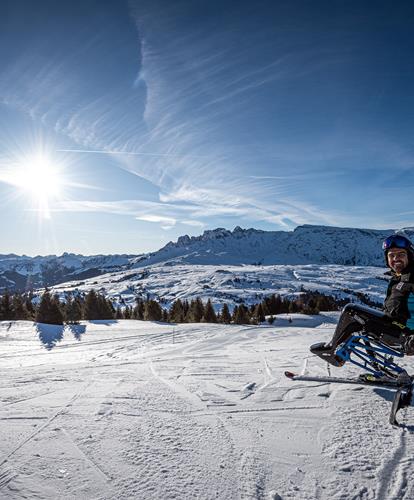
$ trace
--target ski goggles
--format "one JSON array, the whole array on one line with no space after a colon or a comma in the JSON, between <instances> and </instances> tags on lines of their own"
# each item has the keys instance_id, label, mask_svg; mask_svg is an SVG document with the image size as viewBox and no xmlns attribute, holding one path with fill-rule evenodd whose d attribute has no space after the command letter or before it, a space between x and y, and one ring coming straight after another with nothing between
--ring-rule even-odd
<instances>
[{"instance_id":1,"label":"ski goggles","mask_svg":"<svg viewBox=\"0 0 414 500\"><path fill-rule=\"evenodd\" d=\"M408 239L403 236L399 235L391 235L384 240L382 245L382 249L385 251L390 249L391 248L409 249L413 247L411 243Z\"/></svg>"}]
</instances>

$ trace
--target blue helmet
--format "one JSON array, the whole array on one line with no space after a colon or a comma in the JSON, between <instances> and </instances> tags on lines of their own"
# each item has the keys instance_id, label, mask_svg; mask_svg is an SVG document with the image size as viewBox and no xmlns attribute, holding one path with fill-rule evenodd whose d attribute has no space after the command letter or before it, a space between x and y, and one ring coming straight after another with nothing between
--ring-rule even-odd
<instances>
[{"instance_id":1,"label":"blue helmet","mask_svg":"<svg viewBox=\"0 0 414 500\"><path fill-rule=\"evenodd\" d=\"M414 246L410 240L405 236L398 234L393 234L388 237L383 241L382 248L384 252L384 256L387 267L388 263L387 257L388 251L392 248L396 248L405 249L407 252L408 258L410 262L414 261Z\"/></svg>"}]
</instances>

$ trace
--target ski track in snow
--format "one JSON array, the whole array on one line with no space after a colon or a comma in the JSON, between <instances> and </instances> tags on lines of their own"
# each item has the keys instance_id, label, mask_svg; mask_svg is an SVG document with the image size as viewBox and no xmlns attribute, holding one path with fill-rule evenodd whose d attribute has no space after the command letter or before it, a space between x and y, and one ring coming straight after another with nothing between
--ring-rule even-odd
<instances>
[{"instance_id":1,"label":"ski track in snow","mask_svg":"<svg viewBox=\"0 0 414 500\"><path fill-rule=\"evenodd\" d=\"M85 323L86 333L76 343L67 331L60 344L48 351L40 345L35 328L28 322L0 323L0 328L8 328L9 339L2 339L3 355L0 366L0 498L16 500L21 498L118 500L123 499L256 499L271 500L304 499L414 499L414 413L412 406L401 412L400 419L406 427L394 428L387 423L393 393L388 390L337 384L293 382L284 377L284 370L326 376L327 365L309 354L308 346L315 341L329 339L334 327L331 317L311 319L293 315L293 323L269 328L231 325L172 325L121 320L112 324ZM332 368L332 375L351 375L357 373L351 366L340 369Z\"/></svg>"}]
</instances>

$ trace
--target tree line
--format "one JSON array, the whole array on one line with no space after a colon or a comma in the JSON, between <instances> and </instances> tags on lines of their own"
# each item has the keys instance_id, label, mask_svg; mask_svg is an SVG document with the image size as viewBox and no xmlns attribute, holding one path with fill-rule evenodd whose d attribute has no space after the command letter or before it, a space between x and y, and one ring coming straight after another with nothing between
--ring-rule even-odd
<instances>
[{"instance_id":1,"label":"tree line","mask_svg":"<svg viewBox=\"0 0 414 500\"><path fill-rule=\"evenodd\" d=\"M120 305L92 289L85 294L65 293L65 299L61 301L57 294L52 294L47 288L40 298L34 297L33 293L16 293L12 295L6 291L0 298L0 320L28 320L50 324L77 323L82 320L96 320L131 319L150 321L160 321L176 323L194 323L203 322L210 323L259 324L267 320L273 324L275 314L294 313L317 314L321 311L333 311L341 309L348 301L323 294L318 292L304 291L294 297L284 297L274 294L264 298L261 302L252 305L236 304L231 312L226 302L221 306L220 311L215 310L210 298L205 303L198 297L189 301L177 299L166 309L159 301L149 298L145 299L137 298L134 305Z\"/></svg>"}]
</instances>

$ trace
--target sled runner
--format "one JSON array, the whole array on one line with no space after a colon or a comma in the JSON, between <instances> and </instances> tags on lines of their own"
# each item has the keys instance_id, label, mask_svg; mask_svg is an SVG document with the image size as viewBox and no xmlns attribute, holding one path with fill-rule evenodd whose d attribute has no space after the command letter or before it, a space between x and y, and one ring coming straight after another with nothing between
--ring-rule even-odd
<instances>
[{"instance_id":1,"label":"sled runner","mask_svg":"<svg viewBox=\"0 0 414 500\"><path fill-rule=\"evenodd\" d=\"M339 367L346 362L350 362L367 371L358 377L340 377L299 375L291 372L285 372L285 376L292 380L299 381L310 381L366 385L395 389L394 397L389 418L389 422L393 425L399 425L396 416L399 409L410 406L413 393L413 382L414 378L410 375L394 361L394 357L402 358L404 354L401 347L388 345L375 338L365 335L352 335L334 354Z\"/></svg>"}]
</instances>

